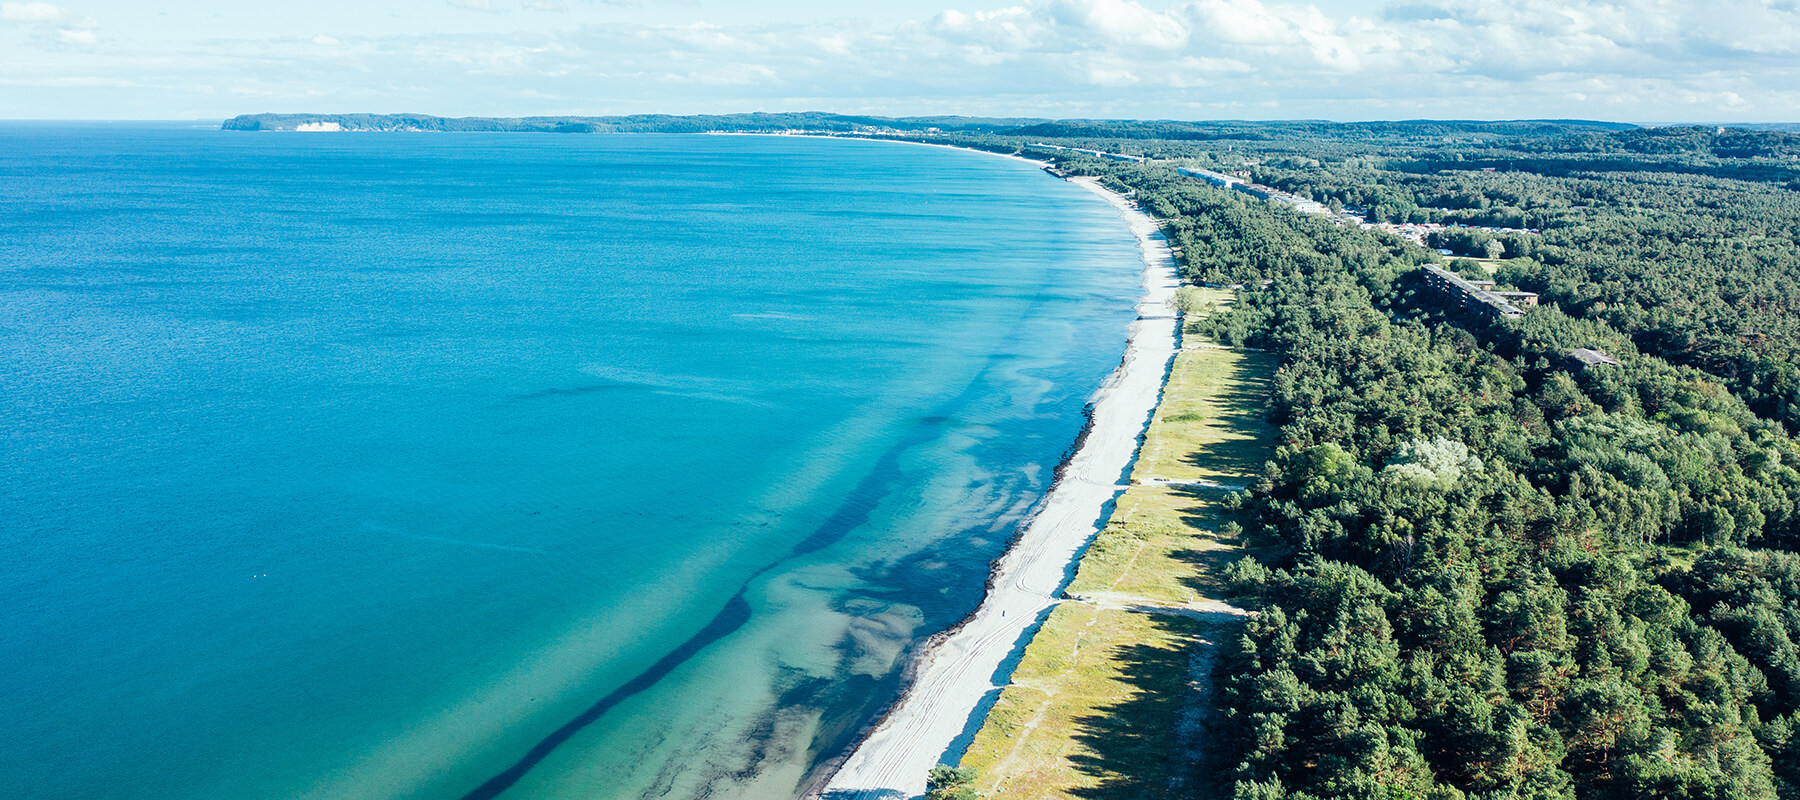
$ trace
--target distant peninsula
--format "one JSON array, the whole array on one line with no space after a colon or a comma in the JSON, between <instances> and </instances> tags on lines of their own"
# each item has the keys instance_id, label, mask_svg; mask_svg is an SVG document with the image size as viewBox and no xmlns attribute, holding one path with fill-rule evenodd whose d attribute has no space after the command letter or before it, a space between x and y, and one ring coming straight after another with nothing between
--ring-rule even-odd
<instances>
[{"instance_id":1,"label":"distant peninsula","mask_svg":"<svg viewBox=\"0 0 1800 800\"><path fill-rule=\"evenodd\" d=\"M1577 132L1623 131L1639 127L1628 123L1575 120L1527 120L1505 121L1431 120L1367 122L1335 122L1319 120L1271 121L1140 121L943 116L897 117L846 115L822 112L786 112L683 116L654 114L618 116L444 117L420 114L365 114L271 113L240 115L224 122L222 129L236 131L641 133L792 132L862 134L895 133L979 134L1052 138L1097 138L1190 141L1223 140L1269 140L1281 136L1308 135L1355 139L1399 134L1413 136L1550 136Z\"/></svg>"},{"instance_id":2,"label":"distant peninsula","mask_svg":"<svg viewBox=\"0 0 1800 800\"><path fill-rule=\"evenodd\" d=\"M893 118L843 115L817 112L794 112L680 116L655 114L616 116L471 117L451 118L420 114L360 114L268 113L237 116L223 123L223 130L253 131L496 132L599 133L666 133L802 131L854 133L887 130L918 132L933 130L972 133L997 133L1041 123L1046 120L960 117L927 117Z\"/></svg>"}]
</instances>

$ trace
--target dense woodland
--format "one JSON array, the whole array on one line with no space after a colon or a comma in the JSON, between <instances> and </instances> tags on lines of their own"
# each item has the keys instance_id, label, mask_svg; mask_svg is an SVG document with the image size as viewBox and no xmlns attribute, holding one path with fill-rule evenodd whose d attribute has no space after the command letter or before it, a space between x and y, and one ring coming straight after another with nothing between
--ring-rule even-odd
<instances>
[{"instance_id":1,"label":"dense woodland","mask_svg":"<svg viewBox=\"0 0 1800 800\"><path fill-rule=\"evenodd\" d=\"M1675 364L1696 367L1722 380L1756 412L1800 433L1800 204L1800 135L1775 131L1699 128L1609 129L1594 123L1420 123L1340 125L1284 123L1269 125L1267 139L1230 142L1140 141L1134 125L1123 140L1081 139L1084 145L1240 172L1253 180L1340 208L1354 209L1373 222L1418 222L1533 231L1504 233L1455 227L1435 236L1432 244L1469 256L1497 255L1506 259L1499 280L1535 293L1570 317L1595 321L1628 337L1637 349ZM1210 254L1243 246L1208 237L1188 259L1198 280L1240 282L1262 274L1265 265ZM1130 182L1160 184L1180 179L1153 168ZM1095 162L1077 166L1095 171L1120 171ZM1205 227L1217 222L1182 219L1176 224Z\"/></svg>"},{"instance_id":2,"label":"dense woodland","mask_svg":"<svg viewBox=\"0 0 1800 800\"><path fill-rule=\"evenodd\" d=\"M1490 234L1468 230L1442 243L1475 256L1488 240L1499 240L1508 258L1500 279L1539 293L1570 316L1596 320L1630 337L1638 348L1674 363L1695 366L1723 379L1761 415L1775 417L1800 432L1800 253L1800 192L1784 170L1781 183L1726 179L1684 171L1652 171L1640 163L1638 170L1554 177L1526 171L1398 173L1365 168L1261 169L1274 185L1361 210L1382 221L1423 221L1542 230L1541 234Z\"/></svg>"},{"instance_id":3,"label":"dense woodland","mask_svg":"<svg viewBox=\"0 0 1800 800\"><path fill-rule=\"evenodd\" d=\"M1212 339L1283 353L1269 412L1282 442L1260 485L1235 496L1236 531L1253 553L1226 571L1238 601L1258 610L1220 664L1219 779L1234 798L1800 798L1800 502L1800 383L1795 368L1800 277L1800 193L1792 183L1795 136L1691 129L1665 132L1588 130L1450 146L1421 137L1375 141L1272 137L1261 152L1218 151L1218 142L1118 140L1195 163L1253 171L1258 180L1386 219L1532 228L1542 233L1447 232L1441 243L1474 255L1501 254L1498 279L1542 294L1546 304L1517 320L1491 320L1448 309L1419 279L1417 264L1440 256L1394 237L1308 216L1181 177L1169 166L1069 160L1063 168L1104 175L1164 220L1190 280L1241 283L1240 302L1202 323ZM1567 357L1578 346L1614 353L1623 365L1584 367Z\"/></svg>"}]
</instances>

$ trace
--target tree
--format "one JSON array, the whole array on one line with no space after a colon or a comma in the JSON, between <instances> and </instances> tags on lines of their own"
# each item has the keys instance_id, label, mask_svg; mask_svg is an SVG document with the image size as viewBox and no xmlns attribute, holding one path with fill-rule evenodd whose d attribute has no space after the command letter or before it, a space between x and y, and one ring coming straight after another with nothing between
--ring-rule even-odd
<instances>
[{"instance_id":1,"label":"tree","mask_svg":"<svg viewBox=\"0 0 1800 800\"><path fill-rule=\"evenodd\" d=\"M972 785L977 775L972 768L953 767L941 764L932 768L928 775L925 800L978 800L981 796Z\"/></svg>"}]
</instances>

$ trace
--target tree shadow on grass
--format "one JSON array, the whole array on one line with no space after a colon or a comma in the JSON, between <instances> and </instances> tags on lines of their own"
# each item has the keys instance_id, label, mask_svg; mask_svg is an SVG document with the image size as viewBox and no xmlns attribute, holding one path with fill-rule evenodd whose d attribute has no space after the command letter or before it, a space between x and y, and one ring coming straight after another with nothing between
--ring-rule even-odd
<instances>
[{"instance_id":1,"label":"tree shadow on grass","mask_svg":"<svg viewBox=\"0 0 1800 800\"><path fill-rule=\"evenodd\" d=\"M1216 408L1217 422L1232 432L1224 440L1212 443L1181 458L1185 464L1227 475L1235 475L1251 481L1262 472L1263 466L1270 454L1274 430L1266 417L1269 399L1273 386L1272 369L1247 366L1237 371L1235 381L1228 387L1222 387L1217 395ZM1268 356L1247 354L1247 358Z\"/></svg>"},{"instance_id":2,"label":"tree shadow on grass","mask_svg":"<svg viewBox=\"0 0 1800 800\"><path fill-rule=\"evenodd\" d=\"M1239 624L1237 616L1221 613L1207 613L1188 616L1154 614L1152 624L1161 635L1156 642L1119 644L1107 656L1122 668L1122 680L1129 688L1129 695L1076 719L1073 738L1082 748L1071 758L1076 770L1097 780L1097 785L1070 790L1072 796L1094 800L1140 800L1186 796L1170 788L1177 777L1193 774L1195 767L1189 741L1180 729L1185 712L1193 702L1211 702L1194 696L1188 674L1195 647L1212 646L1200 644L1205 634L1221 626Z\"/></svg>"},{"instance_id":3,"label":"tree shadow on grass","mask_svg":"<svg viewBox=\"0 0 1800 800\"><path fill-rule=\"evenodd\" d=\"M1193 532L1194 539L1219 543L1217 548L1199 546L1172 550L1167 557L1190 565L1191 569L1179 579L1181 584L1200 596L1223 599L1224 586L1222 580L1224 569L1245 555L1243 535L1227 535L1222 531L1228 518L1219 503L1230 491L1200 486L1169 487L1184 498L1185 503L1178 511L1182 523Z\"/></svg>"},{"instance_id":4,"label":"tree shadow on grass","mask_svg":"<svg viewBox=\"0 0 1800 800\"><path fill-rule=\"evenodd\" d=\"M1193 565L1193 570L1179 579L1181 584L1201 597L1225 600L1226 587L1223 578L1225 568L1247 555L1240 549L1184 549L1171 552L1170 557Z\"/></svg>"},{"instance_id":5,"label":"tree shadow on grass","mask_svg":"<svg viewBox=\"0 0 1800 800\"><path fill-rule=\"evenodd\" d=\"M1204 531L1213 536L1225 519L1221 513L1222 509L1218 502L1234 490L1194 485L1169 485L1169 491L1183 500L1183 505L1177 511L1181 520L1187 527Z\"/></svg>"}]
</instances>

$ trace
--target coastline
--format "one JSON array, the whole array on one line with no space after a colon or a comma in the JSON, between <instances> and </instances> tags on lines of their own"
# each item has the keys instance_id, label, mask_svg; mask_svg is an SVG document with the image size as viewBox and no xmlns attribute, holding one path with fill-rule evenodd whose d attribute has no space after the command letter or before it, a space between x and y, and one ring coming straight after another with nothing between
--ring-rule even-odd
<instances>
[{"instance_id":1,"label":"coastline","mask_svg":"<svg viewBox=\"0 0 1800 800\"><path fill-rule=\"evenodd\" d=\"M963 622L926 642L907 669L906 688L884 717L873 725L812 796L841 800L893 800L923 795L928 771L965 744L1005 681L1004 672L1029 641L1029 635L1056 605L1080 555L1105 523L1110 505L1125 488L1126 476L1160 396L1177 344L1177 317L1169 307L1179 283L1172 252L1154 220L1093 178L1071 179L1117 209L1140 245L1142 292L1121 363L1096 394L1084 432L1041 506L992 570L984 602Z\"/></svg>"},{"instance_id":2,"label":"coastline","mask_svg":"<svg viewBox=\"0 0 1800 800\"><path fill-rule=\"evenodd\" d=\"M1029 157L1015 153L1005 153L957 145L921 141L903 138L890 138L873 135L798 133L713 131L695 135L718 136L770 137L801 137L880 142L898 144L914 145L975 153L1024 162L1041 168L1051 166L1054 162L1045 159Z\"/></svg>"}]
</instances>

